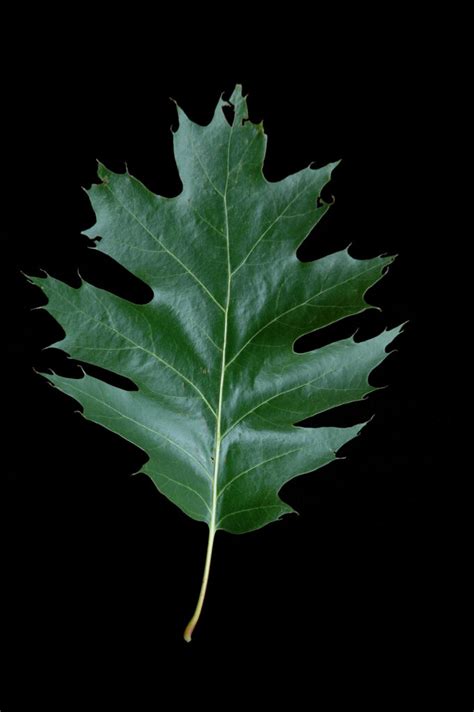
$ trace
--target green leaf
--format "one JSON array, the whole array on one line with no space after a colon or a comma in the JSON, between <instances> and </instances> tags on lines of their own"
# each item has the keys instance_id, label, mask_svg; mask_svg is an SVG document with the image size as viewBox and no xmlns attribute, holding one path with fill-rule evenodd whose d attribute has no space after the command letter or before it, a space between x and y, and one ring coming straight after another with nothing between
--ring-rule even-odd
<instances>
[{"instance_id":1,"label":"green leaf","mask_svg":"<svg viewBox=\"0 0 474 712\"><path fill-rule=\"evenodd\" d=\"M209 543L199 604L184 636L189 640L203 604L215 532L220 529L239 534L257 529L294 510L278 496L281 486L297 475L310 472L334 460L338 449L357 434L361 427L294 427L302 419L361 398L374 388L368 384L368 373L384 359L386 347L399 332L399 327L359 344L350 337L306 353L295 353L292 346L298 337L368 308L363 294L379 279L392 257L356 260L344 250L306 264L296 259L297 248L330 207L318 199L336 163L316 170L309 167L278 182L267 182L262 172L266 141L262 126L248 122L246 102L238 85L230 100L235 112L232 124L225 118L221 99L209 126L196 125L179 109L179 129L174 135L175 157L184 189L172 200L154 194L129 174L116 174L100 164L98 173L101 183L87 191L98 221L85 234L102 239L96 246L151 287L154 299L140 306L83 281L78 289L51 277L30 279L48 295L48 311L64 327L65 338L54 344L75 358L132 379L139 390L128 392L89 375L76 379L47 374L48 380L82 405L85 417L108 428L145 451L149 458L143 470L166 496L192 518L209 524Z\"/></svg>"}]
</instances>

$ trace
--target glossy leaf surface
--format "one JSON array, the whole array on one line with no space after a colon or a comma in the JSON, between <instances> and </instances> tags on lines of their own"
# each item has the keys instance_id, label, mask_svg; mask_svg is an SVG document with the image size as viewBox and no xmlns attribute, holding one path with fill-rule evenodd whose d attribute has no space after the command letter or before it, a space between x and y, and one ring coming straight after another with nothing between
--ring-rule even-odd
<instances>
[{"instance_id":1,"label":"glossy leaf surface","mask_svg":"<svg viewBox=\"0 0 474 712\"><path fill-rule=\"evenodd\" d=\"M76 289L52 277L30 279L48 295L47 309L64 328L65 338L54 345L79 360L94 364L131 379L139 390L129 392L86 374L81 380L48 374L50 382L82 404L85 417L102 425L143 449L149 458L143 469L160 491L192 518L209 523L212 538L218 529L239 533L257 529L293 510L277 494L284 483L299 474L313 471L333 460L338 449L355 435L361 428L302 428L293 424L312 415L363 397L369 390L368 373L384 359L385 348L398 333L396 329L359 343L347 338L306 353L293 352L296 338L367 308L363 294L379 279L392 257L356 260L345 250L306 264L296 259L297 248L330 207L318 199L336 164L318 169L307 168L280 181L268 183L262 172L266 141L262 126L247 121L247 105L238 86L230 99L235 113L231 124L222 110L226 102L220 101L209 126L196 125L179 109L179 128L174 135L175 156L183 187L181 194L171 199L155 195L129 174L116 174L99 165L100 182L88 191L98 222L85 233L92 238L101 237L97 246L153 289L153 300L141 306L84 282Z\"/></svg>"}]
</instances>

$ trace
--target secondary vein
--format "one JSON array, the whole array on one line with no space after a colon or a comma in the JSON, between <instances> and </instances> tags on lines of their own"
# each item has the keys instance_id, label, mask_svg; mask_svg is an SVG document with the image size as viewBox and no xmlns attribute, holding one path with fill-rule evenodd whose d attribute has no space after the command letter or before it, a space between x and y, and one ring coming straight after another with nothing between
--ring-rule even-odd
<instances>
[{"instance_id":1,"label":"secondary vein","mask_svg":"<svg viewBox=\"0 0 474 712\"><path fill-rule=\"evenodd\" d=\"M85 315L89 320L93 321L110 330L129 343L133 344L133 347L146 353L154 358L160 363L174 372L193 388L216 418L216 413L214 409L202 392L193 382L177 369L165 360L152 351L139 344L129 337L115 328L109 311L101 299L100 300L92 289L92 295L105 310L112 324L108 324L87 313L87 312L80 308L59 291L55 290L65 302L69 303L77 312ZM86 281L84 285L90 286Z\"/></svg>"},{"instance_id":2,"label":"secondary vein","mask_svg":"<svg viewBox=\"0 0 474 712\"><path fill-rule=\"evenodd\" d=\"M218 307L222 311L224 311L224 307L220 303L203 283L185 263L176 255L141 221L138 216L119 200L115 193L113 192L108 184L104 184L118 204L132 217L136 220L136 221L150 236L154 240L160 245L167 254L180 264L180 265L201 287Z\"/></svg>"},{"instance_id":3,"label":"secondary vein","mask_svg":"<svg viewBox=\"0 0 474 712\"><path fill-rule=\"evenodd\" d=\"M132 422L146 430L147 430L161 437L186 454L200 466L209 478L209 473L203 464L195 456L180 445L162 433L126 415L105 401L85 391L70 383L68 383L68 387L92 399L105 406L116 413L123 418ZM137 444L139 448L142 445Z\"/></svg>"}]
</instances>

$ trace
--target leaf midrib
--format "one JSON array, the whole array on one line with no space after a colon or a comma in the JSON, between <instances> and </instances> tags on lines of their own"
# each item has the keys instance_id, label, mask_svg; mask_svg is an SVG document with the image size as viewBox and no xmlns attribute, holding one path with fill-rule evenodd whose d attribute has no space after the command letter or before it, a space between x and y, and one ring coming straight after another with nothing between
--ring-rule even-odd
<instances>
[{"instance_id":1,"label":"leaf midrib","mask_svg":"<svg viewBox=\"0 0 474 712\"><path fill-rule=\"evenodd\" d=\"M212 496L210 530L210 536L209 543L212 548L214 534L216 530L217 495L217 488L220 460L221 443L222 441L221 432L222 414L224 395L224 387L226 367L227 337L232 275L230 256L230 236L227 197L230 169L230 153L232 136L234 124L236 117L235 118L229 129L229 135L227 149L226 180L223 194L222 194L224 214L225 233L227 252L227 289L224 318L221 369L220 374L218 403L216 417L216 422L214 456L214 467L212 479Z\"/></svg>"}]
</instances>

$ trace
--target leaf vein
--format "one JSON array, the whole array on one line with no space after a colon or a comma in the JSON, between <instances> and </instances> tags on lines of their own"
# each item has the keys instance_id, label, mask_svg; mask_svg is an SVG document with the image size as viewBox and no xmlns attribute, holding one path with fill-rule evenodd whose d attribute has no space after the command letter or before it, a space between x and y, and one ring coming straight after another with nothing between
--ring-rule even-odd
<instances>
[{"instance_id":1,"label":"leaf vein","mask_svg":"<svg viewBox=\"0 0 474 712\"><path fill-rule=\"evenodd\" d=\"M156 476L165 478L171 482L190 491L196 495L197 497L201 499L209 513L211 512L210 508L208 504L201 494L193 488L188 485L168 476L161 472L156 472Z\"/></svg>"},{"instance_id":2,"label":"leaf vein","mask_svg":"<svg viewBox=\"0 0 474 712\"><path fill-rule=\"evenodd\" d=\"M261 402L243 415L228 428L222 437L226 437L231 431L237 425L258 409L269 403L277 398L310 385L336 372L348 364L339 364L334 368L308 381L279 392L267 399ZM317 390L356 391L362 391L365 389L357 388L320 388ZM363 359L359 358L352 361L353 364L361 361Z\"/></svg>"},{"instance_id":3,"label":"leaf vein","mask_svg":"<svg viewBox=\"0 0 474 712\"><path fill-rule=\"evenodd\" d=\"M250 472L270 462L274 461L292 453L297 452L303 448L296 448L285 452L273 457L263 461L241 472L236 475L219 491L217 495L217 499L219 499L227 488L237 480L241 477Z\"/></svg>"},{"instance_id":4,"label":"leaf vein","mask_svg":"<svg viewBox=\"0 0 474 712\"><path fill-rule=\"evenodd\" d=\"M204 175L213 189L222 199L226 196L219 190L210 177L198 153L195 148L194 137L195 126L193 123L193 128L190 133L191 139L191 145L192 151L195 157L196 157Z\"/></svg>"},{"instance_id":5,"label":"leaf vein","mask_svg":"<svg viewBox=\"0 0 474 712\"><path fill-rule=\"evenodd\" d=\"M148 235L159 244L167 254L179 263L182 267L201 287L218 307L224 312L224 308L220 303L191 269L175 254L140 220L138 216L123 203L119 199L114 192L113 192L108 184L104 184L118 204L132 217L136 220L136 221Z\"/></svg>"},{"instance_id":6,"label":"leaf vein","mask_svg":"<svg viewBox=\"0 0 474 712\"><path fill-rule=\"evenodd\" d=\"M280 505L263 505L234 511L227 514L218 521L216 528L220 526L224 520L232 516L246 512L257 510L266 509L276 509L276 508L280 509L284 508L285 504L283 503Z\"/></svg>"},{"instance_id":7,"label":"leaf vein","mask_svg":"<svg viewBox=\"0 0 474 712\"><path fill-rule=\"evenodd\" d=\"M119 331L113 326L106 323L87 313L87 312L80 308L65 296L56 290L66 302L70 304L76 311L85 315L88 319L97 323L109 329L128 342L134 344L134 347L148 354L173 371L192 387L199 394L203 401L211 411L216 418L216 413L213 408L200 389L189 379L177 369L155 353L135 342L135 341ZM97 301L101 304L109 315L110 319L110 313L102 302L95 294L93 290L92 291L93 295L96 296Z\"/></svg>"},{"instance_id":8,"label":"leaf vein","mask_svg":"<svg viewBox=\"0 0 474 712\"><path fill-rule=\"evenodd\" d=\"M268 233L280 219L284 217L287 211L295 201L299 198L313 186L307 186L292 199L285 208L272 222L264 231L259 237L254 244L250 250L238 266L233 270L232 274L235 275L242 267L261 241Z\"/></svg>"},{"instance_id":9,"label":"leaf vein","mask_svg":"<svg viewBox=\"0 0 474 712\"><path fill-rule=\"evenodd\" d=\"M252 335L248 340L226 365L226 368L230 366L246 348L251 341L269 326L287 314L292 312L306 305L313 307L318 307L325 308L328 305L318 305L308 304L311 300L316 298L327 292L337 288L355 279L356 279L369 272L381 268L377 265L369 268L349 278L318 292L310 297L306 300L290 308L273 318ZM335 305L329 305L330 307Z\"/></svg>"},{"instance_id":10,"label":"leaf vein","mask_svg":"<svg viewBox=\"0 0 474 712\"><path fill-rule=\"evenodd\" d=\"M194 455L187 450L178 443L162 433L126 415L105 401L85 391L70 383L69 382L68 387L94 400L115 412L124 419L128 420L145 429L163 438L172 445L180 450L197 463L205 473L208 478L210 478L210 474L201 461L197 459Z\"/></svg>"},{"instance_id":11,"label":"leaf vein","mask_svg":"<svg viewBox=\"0 0 474 712\"><path fill-rule=\"evenodd\" d=\"M190 203L189 204L189 205L192 211L206 224L213 229L216 233L225 238L226 237L225 233L218 228L214 225L208 220Z\"/></svg>"}]
</instances>

